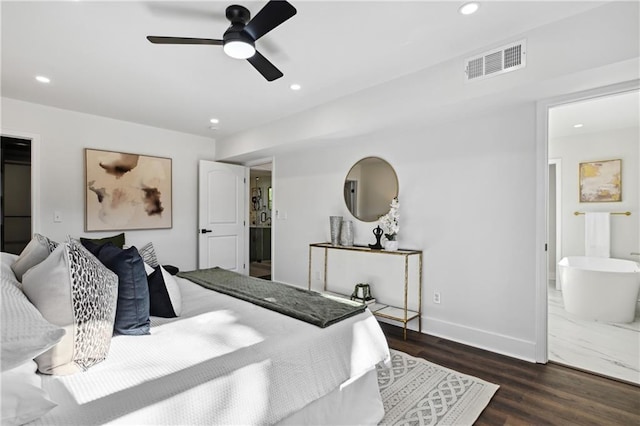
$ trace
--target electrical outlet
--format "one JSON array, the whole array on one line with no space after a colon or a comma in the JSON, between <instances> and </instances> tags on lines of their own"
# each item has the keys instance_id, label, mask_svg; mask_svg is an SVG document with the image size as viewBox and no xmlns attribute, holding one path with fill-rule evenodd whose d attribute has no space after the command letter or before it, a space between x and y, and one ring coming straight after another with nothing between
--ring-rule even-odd
<instances>
[{"instance_id":1,"label":"electrical outlet","mask_svg":"<svg viewBox=\"0 0 640 426\"><path fill-rule=\"evenodd\" d=\"M315 280L321 280L322 276L321 278L321 273L320 271L316 271L315 274Z\"/></svg>"},{"instance_id":2,"label":"electrical outlet","mask_svg":"<svg viewBox=\"0 0 640 426\"><path fill-rule=\"evenodd\" d=\"M60 211L54 211L53 220L55 223L59 223L62 222L62 215Z\"/></svg>"},{"instance_id":3,"label":"electrical outlet","mask_svg":"<svg viewBox=\"0 0 640 426\"><path fill-rule=\"evenodd\" d=\"M434 292L433 297L433 302L436 304L440 304L441 302L441 297L440 292Z\"/></svg>"}]
</instances>

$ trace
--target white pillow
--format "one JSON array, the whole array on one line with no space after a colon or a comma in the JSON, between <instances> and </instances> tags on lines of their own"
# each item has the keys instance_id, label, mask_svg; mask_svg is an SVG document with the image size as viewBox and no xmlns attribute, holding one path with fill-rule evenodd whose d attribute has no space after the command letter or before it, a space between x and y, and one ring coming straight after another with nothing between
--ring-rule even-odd
<instances>
[{"instance_id":1,"label":"white pillow","mask_svg":"<svg viewBox=\"0 0 640 426\"><path fill-rule=\"evenodd\" d=\"M19 256L11 253L1 252L0 255L0 268L2 268L2 273L5 274L13 275L12 279L16 279L10 266L17 260Z\"/></svg>"},{"instance_id":2,"label":"white pillow","mask_svg":"<svg viewBox=\"0 0 640 426\"><path fill-rule=\"evenodd\" d=\"M41 388L41 378L35 373L37 366L33 360L30 360L25 363L8 371L2 372L0 379L2 384L0 402L0 423L3 425L21 425L30 422L39 418L58 405L48 399L48 394Z\"/></svg>"},{"instance_id":3,"label":"white pillow","mask_svg":"<svg viewBox=\"0 0 640 426\"><path fill-rule=\"evenodd\" d=\"M23 291L47 320L64 328L68 332L59 343L36 358L39 371L46 374L71 374L79 371L83 371L105 359L109 349L112 336L116 310L118 283L117 275L110 271L94 256L78 242L73 241L61 245L43 261L26 272L23 278Z\"/></svg>"},{"instance_id":4,"label":"white pillow","mask_svg":"<svg viewBox=\"0 0 640 426\"><path fill-rule=\"evenodd\" d=\"M16 277L21 283L23 275L27 270L41 262L48 257L51 252L59 245L55 242L50 240L46 237L36 233L29 243L23 250L18 258L11 266L11 268L15 274Z\"/></svg>"},{"instance_id":5,"label":"white pillow","mask_svg":"<svg viewBox=\"0 0 640 426\"><path fill-rule=\"evenodd\" d=\"M9 370L31 359L45 351L60 341L65 332L62 328L49 323L18 287L19 284L7 261L7 255L3 254L2 259L0 285L0 356L1 371Z\"/></svg>"}]
</instances>

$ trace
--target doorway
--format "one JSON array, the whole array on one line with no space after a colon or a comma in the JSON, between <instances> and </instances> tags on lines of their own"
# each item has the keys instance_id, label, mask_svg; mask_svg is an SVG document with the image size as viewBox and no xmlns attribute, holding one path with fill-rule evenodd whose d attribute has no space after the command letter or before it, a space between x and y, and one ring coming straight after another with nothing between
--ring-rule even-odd
<instances>
[{"instance_id":1,"label":"doorway","mask_svg":"<svg viewBox=\"0 0 640 426\"><path fill-rule=\"evenodd\" d=\"M548 237L546 282L547 302L547 348L549 361L634 384L640 384L640 307L636 302L636 318L632 323L618 324L576 315L566 311L562 285L556 272L558 260L570 256L585 256L585 212L615 212L632 211L630 216L619 214L610 216L610 242L612 258L639 261L632 256L640 246L639 212L640 200L640 120L638 110L640 95L636 85L635 91L624 88L606 88L548 106L547 145L548 177L547 182L547 223ZM591 203L580 200L580 181L578 171L581 163L615 159L622 159L623 166L621 177L623 194L622 201ZM602 282L605 289L612 282Z\"/></svg>"},{"instance_id":2,"label":"doorway","mask_svg":"<svg viewBox=\"0 0 640 426\"><path fill-rule=\"evenodd\" d=\"M272 162L250 166L249 199L249 222L250 226L249 239L249 258L250 264L249 276L270 280L272 276L272 222L273 200L272 171Z\"/></svg>"},{"instance_id":3,"label":"doorway","mask_svg":"<svg viewBox=\"0 0 640 426\"><path fill-rule=\"evenodd\" d=\"M1 191L0 195L1 215L1 251L16 254L20 254L32 238L32 210L31 201L32 197L31 178L32 174L31 165L31 140L25 139L1 136L1 159L0 163L1 175Z\"/></svg>"}]
</instances>

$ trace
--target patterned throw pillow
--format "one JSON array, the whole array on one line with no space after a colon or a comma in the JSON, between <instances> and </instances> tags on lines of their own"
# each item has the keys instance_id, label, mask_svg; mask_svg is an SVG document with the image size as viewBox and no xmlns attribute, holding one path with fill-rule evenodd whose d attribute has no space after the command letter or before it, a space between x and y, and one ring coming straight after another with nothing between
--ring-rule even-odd
<instances>
[{"instance_id":1,"label":"patterned throw pillow","mask_svg":"<svg viewBox=\"0 0 640 426\"><path fill-rule=\"evenodd\" d=\"M32 239L22 252L16 261L11 266L11 268L20 283L24 274L28 269L36 265L46 259L49 255L59 244L42 235L36 233Z\"/></svg>"},{"instance_id":2,"label":"patterned throw pillow","mask_svg":"<svg viewBox=\"0 0 640 426\"><path fill-rule=\"evenodd\" d=\"M156 268L159 264L156 255L154 247L151 241L140 248L139 247L138 251L144 262L146 264L154 268Z\"/></svg>"},{"instance_id":3,"label":"patterned throw pillow","mask_svg":"<svg viewBox=\"0 0 640 426\"><path fill-rule=\"evenodd\" d=\"M114 326L118 288L118 278L79 243L73 241L61 245L43 261L29 270L23 277L23 291L47 321L65 328L66 334L60 342L36 358L39 371L45 374L71 374L85 370L105 359L109 349Z\"/></svg>"}]
</instances>

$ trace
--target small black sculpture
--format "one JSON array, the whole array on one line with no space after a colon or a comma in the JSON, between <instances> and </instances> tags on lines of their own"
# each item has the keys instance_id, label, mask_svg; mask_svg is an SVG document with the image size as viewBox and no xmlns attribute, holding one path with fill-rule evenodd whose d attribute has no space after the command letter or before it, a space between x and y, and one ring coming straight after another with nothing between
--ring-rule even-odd
<instances>
[{"instance_id":1,"label":"small black sculpture","mask_svg":"<svg viewBox=\"0 0 640 426\"><path fill-rule=\"evenodd\" d=\"M383 248L380 242L381 238L383 234L383 230L378 226L372 231L376 238L376 243L374 244L369 244L369 248L375 250L380 250Z\"/></svg>"}]
</instances>

